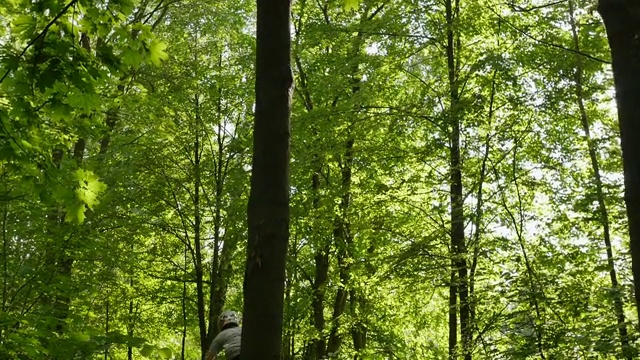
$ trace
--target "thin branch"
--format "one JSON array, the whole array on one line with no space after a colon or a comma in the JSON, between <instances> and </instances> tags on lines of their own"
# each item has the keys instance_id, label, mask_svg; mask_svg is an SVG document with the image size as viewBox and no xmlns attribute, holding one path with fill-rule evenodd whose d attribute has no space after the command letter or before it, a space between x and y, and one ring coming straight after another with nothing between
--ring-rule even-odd
<instances>
[{"instance_id":1,"label":"thin branch","mask_svg":"<svg viewBox=\"0 0 640 360\"><path fill-rule=\"evenodd\" d=\"M57 20L63 16L67 12L69 8L75 5L78 0L72 0L50 21L36 37L31 40L19 55L18 59L22 58L29 48L35 44L37 40L39 40ZM0 80L0 85L4 81L11 71L13 69L9 68L5 73Z\"/></svg>"},{"instance_id":2,"label":"thin branch","mask_svg":"<svg viewBox=\"0 0 640 360\"><path fill-rule=\"evenodd\" d=\"M513 11L518 12L530 12L541 9L561 4L567 1L568 0L560 0L553 2L549 3L531 7L525 8L511 2L507 4Z\"/></svg>"},{"instance_id":3,"label":"thin branch","mask_svg":"<svg viewBox=\"0 0 640 360\"><path fill-rule=\"evenodd\" d=\"M601 63L610 65L611 62L577 50L565 47L561 45L548 42L537 38L523 30L517 27L503 17L494 10L489 8L500 20L505 22L509 26L517 32L534 41L540 44L548 46L562 50L574 53L587 58Z\"/></svg>"}]
</instances>

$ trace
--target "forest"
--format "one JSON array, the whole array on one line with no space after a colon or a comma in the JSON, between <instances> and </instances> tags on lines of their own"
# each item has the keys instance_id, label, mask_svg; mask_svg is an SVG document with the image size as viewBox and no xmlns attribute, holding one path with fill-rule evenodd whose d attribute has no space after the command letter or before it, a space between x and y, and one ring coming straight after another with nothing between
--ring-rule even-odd
<instances>
[{"instance_id":1,"label":"forest","mask_svg":"<svg viewBox=\"0 0 640 360\"><path fill-rule=\"evenodd\" d=\"M640 358L640 290L633 286L640 273L640 2L633 0L4 0L0 1L0 200L1 262L0 359L203 359L219 331L218 316L227 309L242 315L242 360L633 359Z\"/></svg>"}]
</instances>

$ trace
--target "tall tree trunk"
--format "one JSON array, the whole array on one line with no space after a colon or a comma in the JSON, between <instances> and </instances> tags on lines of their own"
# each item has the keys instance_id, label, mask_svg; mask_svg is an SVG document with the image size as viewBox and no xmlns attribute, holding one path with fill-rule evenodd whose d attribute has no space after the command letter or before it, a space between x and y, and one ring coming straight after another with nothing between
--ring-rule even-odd
<instances>
[{"instance_id":1,"label":"tall tree trunk","mask_svg":"<svg viewBox=\"0 0 640 360\"><path fill-rule=\"evenodd\" d=\"M367 346L368 327L366 321L361 318L363 316L367 313L367 300L363 294L359 293L354 289L350 289L350 301L351 315L354 320L351 330L352 339L355 352L354 360L360 360L365 358L364 352ZM374 269L368 269L366 275L370 277L374 275L375 271ZM373 246L368 249L369 256L373 253Z\"/></svg>"},{"instance_id":2,"label":"tall tree trunk","mask_svg":"<svg viewBox=\"0 0 640 360\"><path fill-rule=\"evenodd\" d=\"M134 334L135 324L134 302L132 298L129 301L128 317L127 330L127 334L129 338L133 338ZM127 360L133 360L133 348L130 344L127 347ZM129 282L130 289L133 291L134 284L133 275L133 266L131 266ZM134 245L132 243L130 248L132 253L134 249Z\"/></svg>"},{"instance_id":3,"label":"tall tree trunk","mask_svg":"<svg viewBox=\"0 0 640 360\"><path fill-rule=\"evenodd\" d=\"M606 29L612 56L612 64L616 93L620 131L624 173L625 197L629 227L632 268L635 290L636 308L640 322L640 140L640 105L640 62L640 3L635 0L600 0L598 4L598 10L603 19Z\"/></svg>"},{"instance_id":4,"label":"tall tree trunk","mask_svg":"<svg viewBox=\"0 0 640 360\"><path fill-rule=\"evenodd\" d=\"M316 332L316 336L311 342L306 352L305 358L309 360L317 360L325 357L327 348L327 343L323 334L326 322L324 315L325 291L324 287L328 279L330 243L316 244L316 248L314 253L315 275L311 284L312 294L312 311L311 322ZM320 207L320 189L321 185L320 176L323 164L318 153L314 151L313 156L311 181L312 205L316 218ZM295 63L298 70L300 82L298 89L302 95L303 101L305 108L308 113L312 112L314 107L307 84L307 77L302 65L300 58L296 54ZM315 141L318 137L318 131L312 123L312 131ZM321 229L316 229L315 222L311 231L316 234L322 233ZM317 144L314 140L312 147Z\"/></svg>"},{"instance_id":5,"label":"tall tree trunk","mask_svg":"<svg viewBox=\"0 0 640 360\"><path fill-rule=\"evenodd\" d=\"M344 163L340 164L341 168L341 199L339 207L339 213L334 220L334 230L333 235L335 247L336 245L338 267L340 282L334 303L332 318L332 327L330 331L327 347L327 355L334 356L340 350L342 339L339 333L340 318L346 309L348 297L351 290L347 291L347 286L351 277L351 251L353 237L347 216L351 202L351 193L352 173L354 157L353 152L355 137L352 133L354 124L349 124L346 143L345 141ZM363 42L363 31L359 30L355 38L350 53L349 59L354 62L351 69L351 95L355 95L360 90L361 80L359 73L359 63L356 59L360 54ZM375 16L381 9L381 7L370 16L365 12L360 20L360 27L367 20ZM354 108L356 115L359 108L358 104Z\"/></svg>"},{"instance_id":6,"label":"tall tree trunk","mask_svg":"<svg viewBox=\"0 0 640 360\"><path fill-rule=\"evenodd\" d=\"M518 180L518 172L517 153L520 139L516 139L514 146L513 153L512 169L513 183L515 186L518 215L518 219L512 212L506 200L506 195L502 191L502 203L505 211L509 217L513 225L517 238L519 246L525 261L526 271L530 289L527 293L529 295L531 304L535 310L537 322L532 319L532 325L536 335L536 343L541 360L546 360L544 349L544 332L545 326L543 322L541 306L538 298L540 289L538 285L539 283L532 264L526 249L524 237L523 233L524 229L524 221L525 217Z\"/></svg>"},{"instance_id":7,"label":"tall tree trunk","mask_svg":"<svg viewBox=\"0 0 640 360\"><path fill-rule=\"evenodd\" d=\"M183 325L181 343L181 360L185 360L185 354L187 331L187 310L186 306L187 298L187 259L188 249L185 243L184 250L184 263L183 261L184 267L183 273L184 279L183 284L181 304Z\"/></svg>"},{"instance_id":8,"label":"tall tree trunk","mask_svg":"<svg viewBox=\"0 0 640 360\"><path fill-rule=\"evenodd\" d=\"M617 321L618 331L620 338L622 353L626 359L631 360L632 358L623 306L621 290L618 282L610 236L610 225L608 212L605 201L602 181L600 171L596 145L591 138L590 133L590 129L589 118L586 111L584 101L582 56L576 56L576 66L574 75L576 100L578 105L582 127L585 134L585 138L592 167L597 196L599 213L599 221L602 226L603 238L605 246L610 278L612 285L612 296L614 304L614 311ZM578 27L575 20L575 12L573 0L569 0L568 4L574 49L580 53L580 44L579 40Z\"/></svg>"},{"instance_id":9,"label":"tall tree trunk","mask_svg":"<svg viewBox=\"0 0 640 360\"><path fill-rule=\"evenodd\" d=\"M480 250L480 242L484 211L483 210L484 204L483 189L487 174L487 167L491 146L491 137L488 133L485 138L484 147L484 153L480 170L478 184L478 188L476 194L476 205L474 225L473 241L471 245L473 249L473 256L469 274L469 318L471 328L477 330L476 315L475 281L477 273L477 268ZM488 126L490 127L492 123L494 112L495 93L496 91L495 87L497 70L494 70L492 77L491 89L489 102L488 117L487 115Z\"/></svg>"},{"instance_id":10,"label":"tall tree trunk","mask_svg":"<svg viewBox=\"0 0 640 360\"><path fill-rule=\"evenodd\" d=\"M326 354L327 343L323 334L325 327L324 307L325 295L324 285L326 284L328 278L329 264L329 250L327 246L320 246L316 251L314 256L315 268L315 276L312 285L312 297L313 318L312 316L313 325L316 331L316 338L314 338L311 353L313 359L322 359Z\"/></svg>"},{"instance_id":11,"label":"tall tree trunk","mask_svg":"<svg viewBox=\"0 0 640 360\"><path fill-rule=\"evenodd\" d=\"M316 332L316 338L313 339L311 355L313 359L322 359L326 354L326 342L323 333L325 326L324 308L325 296L325 292L324 287L328 279L329 263L329 248L328 244L318 244L314 255L315 271L315 276L312 285L312 305L313 311L312 322ZM313 207L317 214L319 207L320 171L320 166L317 154L314 154L314 171L311 177L313 197Z\"/></svg>"},{"instance_id":12,"label":"tall tree trunk","mask_svg":"<svg viewBox=\"0 0 640 360\"><path fill-rule=\"evenodd\" d=\"M352 236L350 230L350 225L347 219L347 212L350 205L351 184L351 180L353 157L353 150L354 140L350 133L345 146L344 162L341 169L341 190L342 194L339 208L339 212L334 221L334 227L333 236L336 248L339 275L340 281L334 302L332 318L332 325L329 336L327 348L327 353L331 358L340 348L342 343L342 339L339 333L340 318L345 311L348 297L347 285L350 279L350 249L352 240Z\"/></svg>"},{"instance_id":13,"label":"tall tree trunk","mask_svg":"<svg viewBox=\"0 0 640 360\"><path fill-rule=\"evenodd\" d=\"M105 306L106 319L105 330L105 337L108 337L109 331L109 322L110 318L109 309L109 299L107 298ZM109 346L105 346L104 349L104 360L108 360L109 350Z\"/></svg>"},{"instance_id":14,"label":"tall tree trunk","mask_svg":"<svg viewBox=\"0 0 640 360\"><path fill-rule=\"evenodd\" d=\"M457 291L450 289L450 296L455 296L456 291L460 300L459 312L461 332L462 350L465 360L472 360L471 352L472 330L469 323L468 283L467 274L466 248L464 230L463 193L460 151L460 135L461 125L459 104L458 65L459 61L456 57L456 51L460 48L459 39L454 31L455 22L459 9L458 0L446 0L447 39L447 49L446 47L450 93L450 101L449 118L451 127L450 148L450 191L451 213L451 248L453 252L453 258L454 268L457 273L457 281L451 286L457 286ZM455 358L452 352L456 349L451 347L455 342L450 339L450 357ZM455 307L454 300L450 300L450 306ZM454 333L450 329L450 336Z\"/></svg>"},{"instance_id":15,"label":"tall tree trunk","mask_svg":"<svg viewBox=\"0 0 640 360\"><path fill-rule=\"evenodd\" d=\"M217 136L217 150L215 154L215 194L214 204L215 208L214 219L214 244L213 255L210 272L211 283L209 297L209 320L207 336L207 342L209 345L218 333L217 318L221 313L226 301L227 283L227 276L230 272L227 265L233 252L231 251L232 247L227 243L221 252L221 246L224 241L221 236L222 226L222 211L224 191L224 186L231 154L229 154L225 160L225 148L224 144L225 136L224 130L222 122L224 117L222 113L222 88L219 87L216 108L218 117ZM218 58L218 66L222 68L222 55L220 54Z\"/></svg>"},{"instance_id":16,"label":"tall tree trunk","mask_svg":"<svg viewBox=\"0 0 640 360\"><path fill-rule=\"evenodd\" d=\"M201 175L200 163L201 159L200 146L200 109L199 98L197 94L194 99L195 111L195 127L193 151L194 151L193 167L194 173L194 195L193 199L194 211L194 236L195 260L196 291L199 331L200 335L201 357L203 360L208 349L207 338L207 328L205 318L204 284L201 244L201 224L200 201Z\"/></svg>"},{"instance_id":17,"label":"tall tree trunk","mask_svg":"<svg viewBox=\"0 0 640 360\"><path fill-rule=\"evenodd\" d=\"M248 231L247 260L244 283L244 321L241 359L246 360L279 360L281 356L283 313L284 279L289 233L289 215L290 105L293 82L290 59L291 48L290 27L291 0L257 0L257 36L256 59L256 95L251 186L248 208Z\"/></svg>"},{"instance_id":18,"label":"tall tree trunk","mask_svg":"<svg viewBox=\"0 0 640 360\"><path fill-rule=\"evenodd\" d=\"M61 335L64 331L65 325L70 313L71 294L72 292L71 281L74 259L68 248L69 244L60 244L60 254L55 263L55 271L57 282L60 286L56 290L51 299L53 316L56 320L55 331ZM79 168L82 164L86 143L85 139L78 139L74 147L72 156ZM64 226L62 218L58 222L59 226Z\"/></svg>"},{"instance_id":19,"label":"tall tree trunk","mask_svg":"<svg viewBox=\"0 0 640 360\"><path fill-rule=\"evenodd\" d=\"M5 314L7 310L8 290L8 259L8 241L9 243L8 235L7 226L9 211L6 202L3 210L2 231L2 242L3 240L2 251L3 268L2 272L3 274L2 287L2 305L0 309ZM3 338L3 330L5 329L5 325L3 323L0 327L0 342Z\"/></svg>"},{"instance_id":20,"label":"tall tree trunk","mask_svg":"<svg viewBox=\"0 0 640 360\"><path fill-rule=\"evenodd\" d=\"M60 301L56 300L60 295L57 289L59 287L59 281L57 277L59 256L58 251L66 251L66 244L59 244L56 240L60 237L58 233L64 222L64 218L62 214L62 210L57 206L51 209L47 216L47 234L49 238L49 243L45 251L45 264L50 274L46 274L47 280L42 281L48 285L47 294L41 298L43 307L54 319L60 314L56 314L56 304ZM60 169L64 154L64 150L57 148L52 151L52 162L56 169ZM56 323L47 327L47 331L57 332L60 323L56 320ZM50 338L45 338L42 343L48 348L51 344Z\"/></svg>"}]
</instances>

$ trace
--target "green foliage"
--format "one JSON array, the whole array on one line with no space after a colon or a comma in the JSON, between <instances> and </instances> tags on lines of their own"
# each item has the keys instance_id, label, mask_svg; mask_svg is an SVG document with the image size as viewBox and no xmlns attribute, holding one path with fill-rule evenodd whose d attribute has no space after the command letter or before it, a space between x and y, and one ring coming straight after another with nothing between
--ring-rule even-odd
<instances>
[{"instance_id":1,"label":"green foliage","mask_svg":"<svg viewBox=\"0 0 640 360\"><path fill-rule=\"evenodd\" d=\"M129 356L154 359L200 359L199 311L208 326L209 314L227 308L241 310L254 105L255 3L247 0L236 2L131 0L67 2L10 0L0 4L0 70L0 140L0 190L1 264L0 359L125 359ZM317 342L339 344L335 359L439 359L448 358L448 316L451 279L450 148L452 135L445 5L436 1L294 1L292 65L296 84L291 111L291 241L287 269L283 353L287 360L310 359ZM603 27L585 2L575 2L578 43L582 56L575 52L567 2L548 4L461 0L453 27L459 90L456 113L460 119L466 258L472 278L472 354L474 359L603 359L622 358L615 302L621 300L634 357L639 349L632 295L621 160L609 70L598 60L610 58ZM606 205L614 262L621 286L611 287L600 200ZM599 192L577 99L582 99L603 182ZM575 73L581 65L583 93L578 97ZM203 308L198 306L198 282L202 284Z\"/></svg>"}]
</instances>

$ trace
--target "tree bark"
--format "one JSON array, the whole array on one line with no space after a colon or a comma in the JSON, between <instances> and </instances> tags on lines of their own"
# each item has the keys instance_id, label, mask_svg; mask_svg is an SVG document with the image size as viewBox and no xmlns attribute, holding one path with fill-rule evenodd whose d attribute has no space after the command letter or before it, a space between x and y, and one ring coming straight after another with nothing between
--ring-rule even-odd
<instances>
[{"instance_id":1,"label":"tree bark","mask_svg":"<svg viewBox=\"0 0 640 360\"><path fill-rule=\"evenodd\" d=\"M629 345L628 331L627 330L621 291L617 277L610 237L610 225L608 212L605 201L604 194L596 145L591 138L589 120L584 103L583 76L582 56L576 56L576 66L574 75L575 87L575 93L580 115L581 123L585 136L593 172L598 203L599 221L602 226L603 236L606 252L610 278L612 285L612 295L614 306L614 312L616 317L622 352L623 357L629 360L632 359L631 349ZM578 33L578 27L575 20L575 12L573 0L569 0L568 4L574 49L580 53L580 45Z\"/></svg>"},{"instance_id":2,"label":"tree bark","mask_svg":"<svg viewBox=\"0 0 640 360\"><path fill-rule=\"evenodd\" d=\"M624 175L626 209L629 223L630 246L632 263L632 270L635 287L636 310L640 322L640 140L640 105L640 81L640 20L640 2L633 0L600 0L598 4L598 11L602 16L606 29L612 56L612 64L616 94L621 141Z\"/></svg>"},{"instance_id":3,"label":"tree bark","mask_svg":"<svg viewBox=\"0 0 640 360\"><path fill-rule=\"evenodd\" d=\"M257 0L256 94L251 185L248 208L248 233L247 260L244 283L244 320L241 359L246 360L279 360L281 356L282 338L284 282L289 233L289 216L290 104L293 81L291 70L290 0Z\"/></svg>"},{"instance_id":4,"label":"tree bark","mask_svg":"<svg viewBox=\"0 0 640 360\"><path fill-rule=\"evenodd\" d=\"M447 46L446 50L450 91L450 103L449 116L451 128L450 141L450 193L451 215L451 245L454 268L457 273L457 281L450 286L457 286L457 291L450 289L450 296L455 296L456 291L460 300L459 312L461 332L462 350L465 360L471 360L471 345L472 337L469 316L468 286L465 236L464 231L463 194L460 147L460 135L461 125L459 103L458 73L459 61L456 57L456 50L460 48L460 41L454 32L455 20L459 11L459 1L446 0ZM455 358L455 341L450 340L450 358ZM450 306L455 307L455 301L450 299ZM455 333L450 328L450 337ZM452 282L454 277L452 273Z\"/></svg>"},{"instance_id":5,"label":"tree bark","mask_svg":"<svg viewBox=\"0 0 640 360\"><path fill-rule=\"evenodd\" d=\"M326 342L323 333L325 326L324 310L325 294L324 287L328 279L329 263L329 246L326 244L320 244L316 250L314 255L315 269L315 277L312 286L312 292L313 324L318 337L313 340L311 352L313 359L322 359L326 353ZM313 207L317 213L319 206L320 170L320 165L318 164L312 175ZM314 158L317 164L318 156L314 154Z\"/></svg>"}]
</instances>

